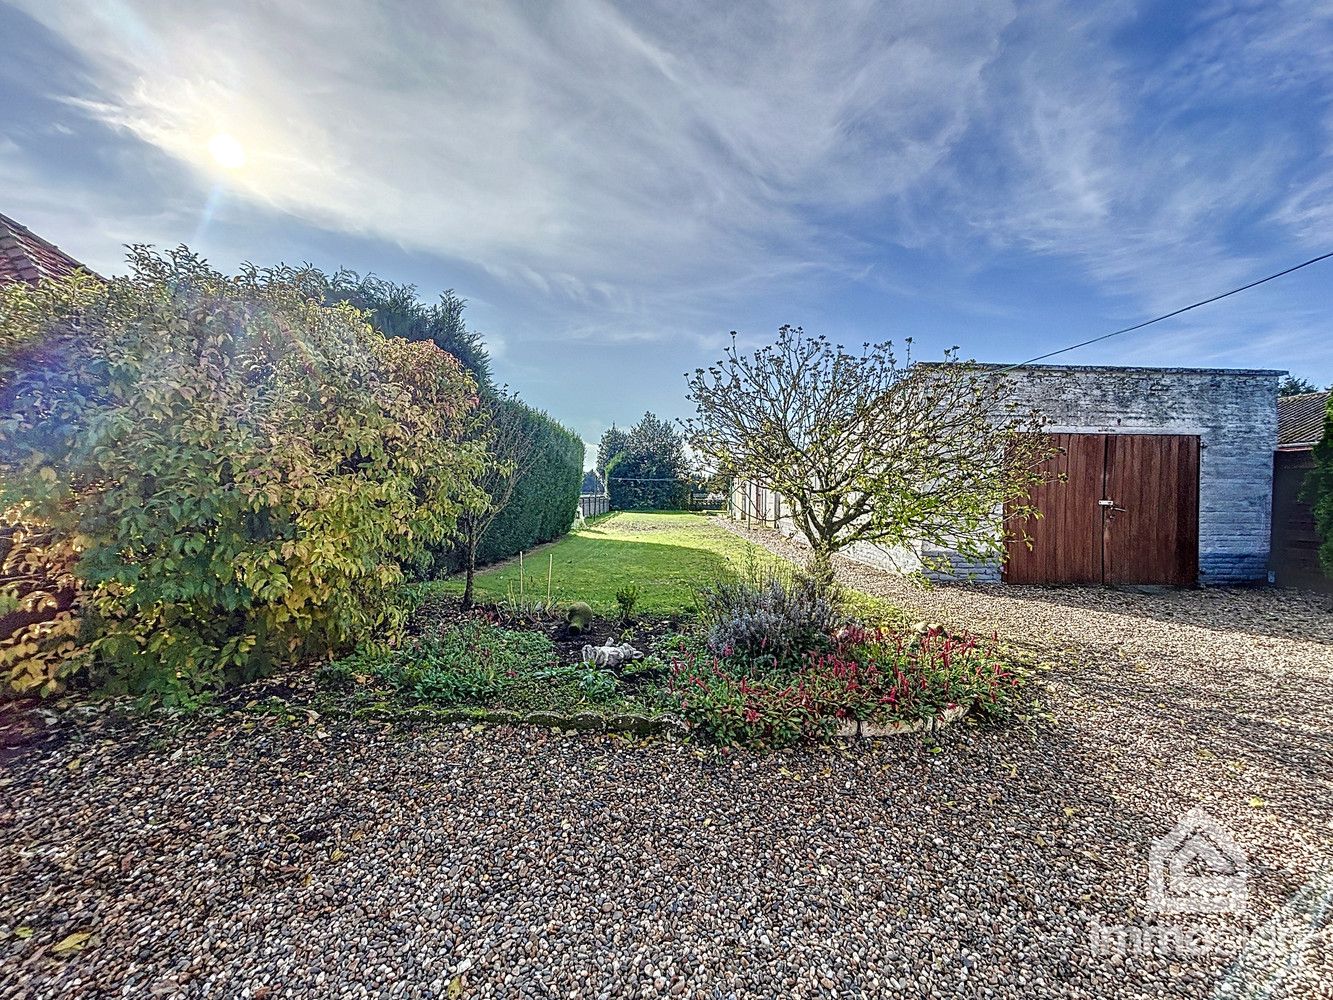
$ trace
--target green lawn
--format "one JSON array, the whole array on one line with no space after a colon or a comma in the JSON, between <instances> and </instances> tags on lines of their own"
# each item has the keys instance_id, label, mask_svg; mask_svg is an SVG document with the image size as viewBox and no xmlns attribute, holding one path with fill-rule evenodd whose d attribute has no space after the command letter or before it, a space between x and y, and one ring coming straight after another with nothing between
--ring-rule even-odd
<instances>
[{"instance_id":1,"label":"green lawn","mask_svg":"<svg viewBox=\"0 0 1333 1000\"><path fill-rule=\"evenodd\" d=\"M741 569L750 561L773 561L777 559L717 524L715 518L697 514L617 512L592 522L558 541L524 556L524 578L527 595L545 597L550 556L552 597L561 603L584 601L600 612L614 611L616 590L632 582L641 588L636 612L668 616L693 609L693 588L728 569ZM479 571L476 581L477 600L494 602L520 590L519 564L516 559ZM462 577L452 577L446 589L461 593Z\"/></svg>"}]
</instances>

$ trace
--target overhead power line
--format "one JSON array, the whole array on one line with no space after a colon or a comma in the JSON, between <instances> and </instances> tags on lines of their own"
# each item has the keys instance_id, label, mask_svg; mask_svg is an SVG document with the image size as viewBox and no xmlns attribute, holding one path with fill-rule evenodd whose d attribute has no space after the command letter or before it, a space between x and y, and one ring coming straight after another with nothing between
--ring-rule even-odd
<instances>
[{"instance_id":1,"label":"overhead power line","mask_svg":"<svg viewBox=\"0 0 1333 1000\"><path fill-rule=\"evenodd\" d=\"M1107 333L1055 351L1049 352L1002 369L1003 372L1009 371L1127 333L1138 330L1197 308L1226 298L1284 276L1319 262L1333 257L1333 251L1331 251L1270 275L1142 322Z\"/></svg>"}]
</instances>

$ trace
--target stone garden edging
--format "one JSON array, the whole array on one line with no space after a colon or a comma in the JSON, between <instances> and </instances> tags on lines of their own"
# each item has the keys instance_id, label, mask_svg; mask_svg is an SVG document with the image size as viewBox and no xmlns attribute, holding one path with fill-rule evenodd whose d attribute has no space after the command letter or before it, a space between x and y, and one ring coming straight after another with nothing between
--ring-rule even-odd
<instances>
[{"instance_id":1,"label":"stone garden edging","mask_svg":"<svg viewBox=\"0 0 1333 1000\"><path fill-rule=\"evenodd\" d=\"M647 716L630 713L606 715L590 712L560 713L543 710L525 711L471 707L434 708L429 706L412 706L399 708L373 706L344 713L325 711L332 716L343 714L354 718L406 722L427 722L445 724L462 722L496 725L530 725L565 731L688 736L691 728L685 720L673 715ZM956 705L945 710L940 716L908 722L883 724L854 720L844 721L834 735L840 739L872 739L932 732L963 719L971 710L972 705Z\"/></svg>"},{"instance_id":2,"label":"stone garden edging","mask_svg":"<svg viewBox=\"0 0 1333 1000\"><path fill-rule=\"evenodd\" d=\"M364 708L348 713L354 717L394 721L447 723L466 722L499 725L531 725L560 730L587 732L615 732L649 735L667 734L684 735L689 731L685 721L671 715L647 716L630 713L603 715L591 712L581 712L566 714L543 710L526 711L467 707L433 708L429 706L410 706L401 708L381 707Z\"/></svg>"},{"instance_id":3,"label":"stone garden edging","mask_svg":"<svg viewBox=\"0 0 1333 1000\"><path fill-rule=\"evenodd\" d=\"M840 738L877 738L907 735L922 732L932 732L958 721L965 717L971 709L972 705L956 705L945 710L940 716L908 722L881 724L866 721L852 720L843 723L836 734Z\"/></svg>"}]
</instances>

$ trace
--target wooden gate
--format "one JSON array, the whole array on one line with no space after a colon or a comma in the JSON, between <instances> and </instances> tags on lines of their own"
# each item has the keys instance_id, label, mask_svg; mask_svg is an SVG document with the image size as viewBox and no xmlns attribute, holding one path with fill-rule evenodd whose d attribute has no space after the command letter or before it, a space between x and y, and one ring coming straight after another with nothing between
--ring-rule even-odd
<instances>
[{"instance_id":1,"label":"wooden gate","mask_svg":"<svg viewBox=\"0 0 1333 1000\"><path fill-rule=\"evenodd\" d=\"M1012 526L1013 531L1030 535L1031 548L1020 539L1011 543L1003 574L1006 583L1090 583L1195 585L1198 575L1198 511L1200 442L1197 436L1130 434L1051 434L1057 453L1049 462L1050 480L1033 492L1032 502L1045 516Z\"/></svg>"}]
</instances>

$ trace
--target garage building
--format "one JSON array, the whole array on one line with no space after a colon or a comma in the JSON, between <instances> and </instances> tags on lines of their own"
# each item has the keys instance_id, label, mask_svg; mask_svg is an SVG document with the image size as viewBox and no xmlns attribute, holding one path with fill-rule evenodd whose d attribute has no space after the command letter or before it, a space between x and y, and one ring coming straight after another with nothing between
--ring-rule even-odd
<instances>
[{"instance_id":1,"label":"garage building","mask_svg":"<svg viewBox=\"0 0 1333 1000\"><path fill-rule=\"evenodd\" d=\"M954 553L920 544L893 550L858 543L844 552L851 558L894 571L922 571L935 579L1040 584L1218 585L1265 581L1268 575L1274 452L1277 441L1277 370L1028 365L1008 370L1012 398L1024 409L1038 408L1058 450L1051 471L1064 474L1039 489L1033 499L1046 516L1026 524L1032 544L1013 543L1007 561L972 562ZM780 497L752 483L740 483L733 501L733 515L763 521L791 534L793 528Z\"/></svg>"}]
</instances>

